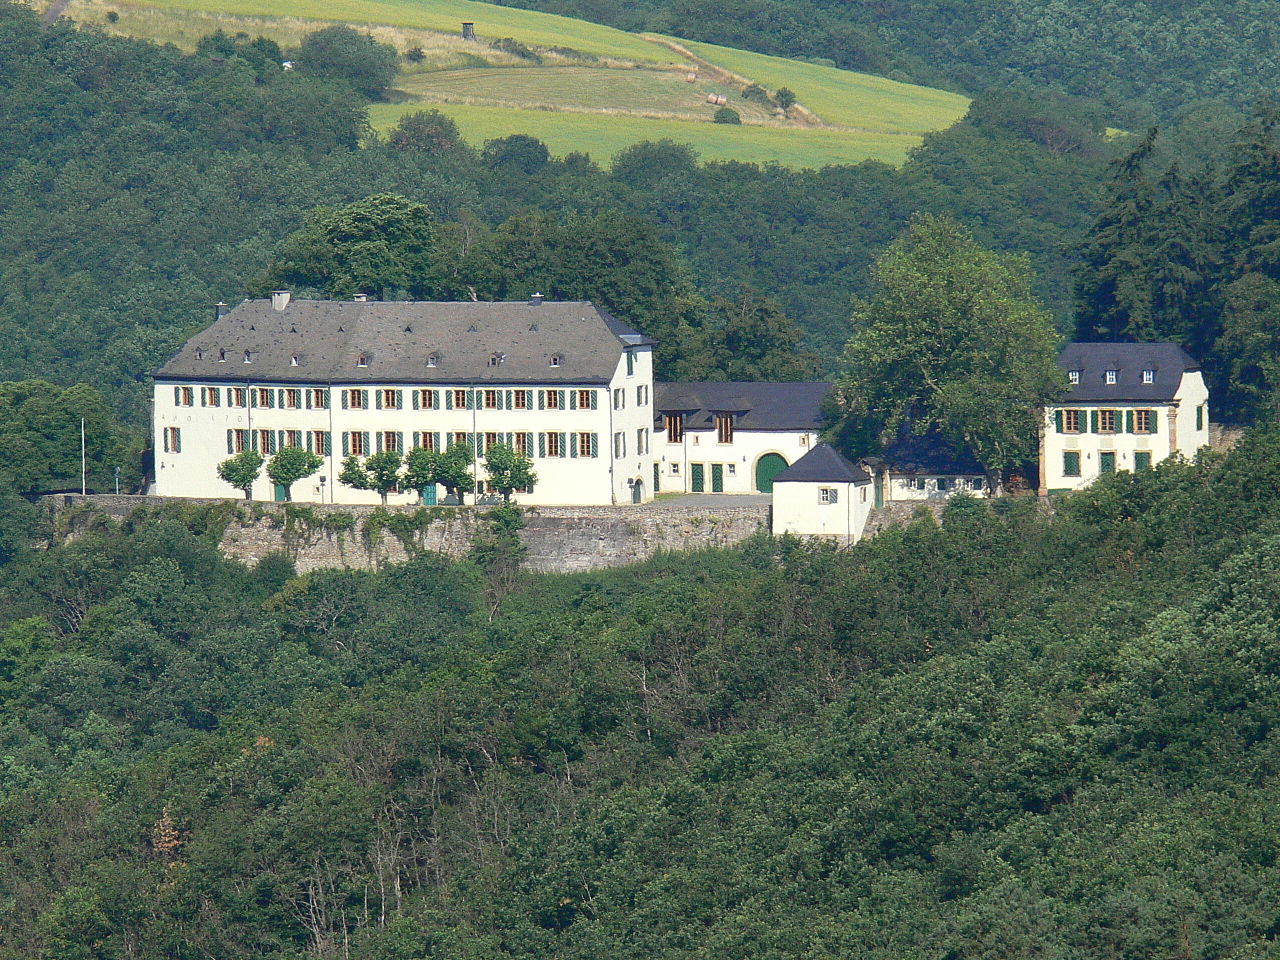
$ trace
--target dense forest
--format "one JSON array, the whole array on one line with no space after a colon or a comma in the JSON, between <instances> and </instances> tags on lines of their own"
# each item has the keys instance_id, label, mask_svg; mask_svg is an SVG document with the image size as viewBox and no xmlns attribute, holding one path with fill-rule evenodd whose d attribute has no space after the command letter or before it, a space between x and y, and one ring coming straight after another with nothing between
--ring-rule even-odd
<instances>
[{"instance_id":1,"label":"dense forest","mask_svg":"<svg viewBox=\"0 0 1280 960\"><path fill-rule=\"evenodd\" d=\"M1275 955L1280 867L1275 720L1280 704L1280 430L1258 430L1228 456L1110 477L1043 514L1032 499L952 501L939 525L927 518L844 551L762 538L730 551L667 557L611 572L507 579L496 594L485 558L453 564L430 554L380 572L323 571L297 578L284 556L247 568L221 558L214 544L227 513L174 506L8 561L0 585L0 949L3 960L119 958L701 958L1249 958Z\"/></svg>"},{"instance_id":2,"label":"dense forest","mask_svg":"<svg viewBox=\"0 0 1280 960\"><path fill-rule=\"evenodd\" d=\"M1054 102L999 97L977 103L968 121L931 139L901 171L873 163L802 172L744 163L700 163L687 149L668 144L639 145L604 169L581 156L557 158L509 143L479 151L408 135L375 142L363 124L365 99L351 86L329 77L262 70L262 51L250 43L210 44L197 56L58 24L45 32L23 6L2 3L0 10L0 255L0 379L41 377L92 383L131 421L145 418L146 377L188 334L209 322L216 300L233 302L257 289L263 267L316 208L342 206L374 194L393 193L423 204L464 243L471 224L489 230L528 212L558 223L638 217L654 231L703 301L739 301L744 288L770 296L802 328L828 370L848 334L849 296L865 288L870 260L919 209L952 214L974 226L983 242L1032 254L1039 292L1067 330L1073 307L1070 267L1062 254L1090 223L1110 147L1090 111Z\"/></svg>"},{"instance_id":3,"label":"dense forest","mask_svg":"<svg viewBox=\"0 0 1280 960\"><path fill-rule=\"evenodd\" d=\"M748 0L733 4L693 0L505 0L510 5L569 15L634 30L651 30L788 57L829 61L839 66L967 92L998 90L1019 82L1105 103L1123 123L1143 124L1157 118L1169 120L1208 100L1244 107L1273 92L1280 54L1280 29L1271 0L1192 0L1134 3L1111 0L887 0L851 3L828 0Z\"/></svg>"}]
</instances>

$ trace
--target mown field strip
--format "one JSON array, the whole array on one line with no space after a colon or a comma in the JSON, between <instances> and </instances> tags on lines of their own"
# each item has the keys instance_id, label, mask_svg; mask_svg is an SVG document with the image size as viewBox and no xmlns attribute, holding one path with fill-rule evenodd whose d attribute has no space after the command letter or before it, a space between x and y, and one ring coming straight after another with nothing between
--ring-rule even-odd
<instances>
[{"instance_id":1,"label":"mown field strip","mask_svg":"<svg viewBox=\"0 0 1280 960\"><path fill-rule=\"evenodd\" d=\"M532 135L546 143L554 156L579 151L606 165L617 152L637 142L667 139L691 145L703 160L770 162L797 169L811 168L873 160L899 166L922 138L916 136L832 129L721 125L694 121L655 119L623 115L411 102L373 105L369 115L375 129L386 132L405 114L434 107L453 118L466 141L479 147L486 140L517 133Z\"/></svg>"}]
</instances>

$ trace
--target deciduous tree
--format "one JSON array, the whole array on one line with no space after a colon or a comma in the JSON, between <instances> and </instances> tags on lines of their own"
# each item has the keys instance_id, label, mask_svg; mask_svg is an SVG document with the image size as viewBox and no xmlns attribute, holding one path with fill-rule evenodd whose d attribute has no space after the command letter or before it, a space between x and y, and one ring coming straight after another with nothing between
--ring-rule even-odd
<instances>
[{"instance_id":1,"label":"deciduous tree","mask_svg":"<svg viewBox=\"0 0 1280 960\"><path fill-rule=\"evenodd\" d=\"M275 483L284 487L286 500L292 500L291 487L297 481L312 475L321 468L324 462L322 457L316 454L294 446L284 446L271 458L266 467L267 476Z\"/></svg>"},{"instance_id":2,"label":"deciduous tree","mask_svg":"<svg viewBox=\"0 0 1280 960\"><path fill-rule=\"evenodd\" d=\"M251 499L251 489L253 484L260 476L264 461L262 454L255 450L249 449L221 462L216 469L220 478L234 487L243 491L246 500Z\"/></svg>"},{"instance_id":3,"label":"deciduous tree","mask_svg":"<svg viewBox=\"0 0 1280 960\"><path fill-rule=\"evenodd\" d=\"M344 459L338 481L357 489L373 491L378 493L384 506L387 502L388 494L399 485L402 479L400 470L403 459L401 454L395 450L387 450L367 457L362 464L358 456L350 456Z\"/></svg>"},{"instance_id":4,"label":"deciduous tree","mask_svg":"<svg viewBox=\"0 0 1280 960\"><path fill-rule=\"evenodd\" d=\"M530 458L519 453L512 446L502 443L497 443L488 448L485 459L485 467L489 483L501 493L506 504L510 502L512 493L516 490L525 490L533 487L538 481Z\"/></svg>"}]
</instances>

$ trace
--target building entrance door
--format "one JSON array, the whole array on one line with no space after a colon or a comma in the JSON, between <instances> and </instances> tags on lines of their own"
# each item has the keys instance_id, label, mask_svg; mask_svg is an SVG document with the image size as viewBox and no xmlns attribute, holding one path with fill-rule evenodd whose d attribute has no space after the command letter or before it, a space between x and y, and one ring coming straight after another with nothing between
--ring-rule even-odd
<instances>
[{"instance_id":1,"label":"building entrance door","mask_svg":"<svg viewBox=\"0 0 1280 960\"><path fill-rule=\"evenodd\" d=\"M705 482L705 465L700 463L691 464L691 488L692 492L704 492Z\"/></svg>"},{"instance_id":2,"label":"building entrance door","mask_svg":"<svg viewBox=\"0 0 1280 960\"><path fill-rule=\"evenodd\" d=\"M282 484L276 483L274 486L274 498L276 502L284 502L288 500L288 488Z\"/></svg>"},{"instance_id":3,"label":"building entrance door","mask_svg":"<svg viewBox=\"0 0 1280 960\"><path fill-rule=\"evenodd\" d=\"M724 465L718 464L712 464L711 470L712 482L712 492L721 493L724 489Z\"/></svg>"},{"instance_id":4,"label":"building entrance door","mask_svg":"<svg viewBox=\"0 0 1280 960\"><path fill-rule=\"evenodd\" d=\"M423 505L432 506L437 505L437 488L436 484L430 484L421 490L421 498Z\"/></svg>"},{"instance_id":5,"label":"building entrance door","mask_svg":"<svg viewBox=\"0 0 1280 960\"><path fill-rule=\"evenodd\" d=\"M756 465L755 474L755 484L757 491L764 493L771 493L773 489L773 479L789 465L781 455L774 453L768 453L761 457Z\"/></svg>"},{"instance_id":6,"label":"building entrance door","mask_svg":"<svg viewBox=\"0 0 1280 960\"><path fill-rule=\"evenodd\" d=\"M631 489L632 495L632 504L640 504L643 499L643 482L639 480L636 480Z\"/></svg>"}]
</instances>

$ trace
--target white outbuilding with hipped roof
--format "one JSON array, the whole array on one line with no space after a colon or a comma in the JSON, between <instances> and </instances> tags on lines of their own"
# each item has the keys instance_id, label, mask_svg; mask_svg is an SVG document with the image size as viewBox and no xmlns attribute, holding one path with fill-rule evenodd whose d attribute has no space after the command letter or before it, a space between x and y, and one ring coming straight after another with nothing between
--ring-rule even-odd
<instances>
[{"instance_id":1,"label":"white outbuilding with hipped roof","mask_svg":"<svg viewBox=\"0 0 1280 960\"><path fill-rule=\"evenodd\" d=\"M774 535L788 534L809 537L833 538L845 544L852 544L861 538L872 506L871 477L866 470L843 457L830 445L824 443L816 446L793 465L776 476L773 481L772 531Z\"/></svg>"}]
</instances>

